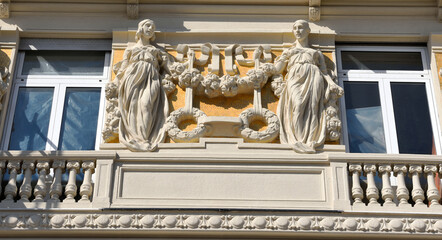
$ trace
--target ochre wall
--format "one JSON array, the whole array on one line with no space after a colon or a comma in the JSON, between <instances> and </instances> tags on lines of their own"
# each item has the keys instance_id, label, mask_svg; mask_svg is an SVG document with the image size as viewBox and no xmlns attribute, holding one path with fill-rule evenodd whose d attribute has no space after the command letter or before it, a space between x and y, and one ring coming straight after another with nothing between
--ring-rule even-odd
<instances>
[{"instance_id":1,"label":"ochre wall","mask_svg":"<svg viewBox=\"0 0 442 240\"><path fill-rule=\"evenodd\" d=\"M1 67L5 67L9 68L11 61L13 50L14 49L8 48L1 48L0 51L0 65ZM10 69L9 70L10 72Z\"/></svg>"},{"instance_id":2,"label":"ochre wall","mask_svg":"<svg viewBox=\"0 0 442 240\"><path fill-rule=\"evenodd\" d=\"M438 70L441 69L442 67L442 53L435 53L435 55L437 67ZM438 71L438 75L440 87L441 91L442 89L442 78Z\"/></svg>"}]
</instances>

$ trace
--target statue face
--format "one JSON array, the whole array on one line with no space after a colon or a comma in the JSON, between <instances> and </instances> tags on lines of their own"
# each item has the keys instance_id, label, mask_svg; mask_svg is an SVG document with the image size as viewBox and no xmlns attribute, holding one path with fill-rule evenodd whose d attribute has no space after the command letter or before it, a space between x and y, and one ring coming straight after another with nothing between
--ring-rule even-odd
<instances>
[{"instance_id":1,"label":"statue face","mask_svg":"<svg viewBox=\"0 0 442 240\"><path fill-rule=\"evenodd\" d=\"M154 36L155 27L153 23L148 22L146 23L142 26L142 32L144 36L150 39L151 38Z\"/></svg>"},{"instance_id":2,"label":"statue face","mask_svg":"<svg viewBox=\"0 0 442 240\"><path fill-rule=\"evenodd\" d=\"M305 26L301 23L295 23L293 27L293 33L296 39L301 40L303 40L308 37L309 33Z\"/></svg>"}]
</instances>

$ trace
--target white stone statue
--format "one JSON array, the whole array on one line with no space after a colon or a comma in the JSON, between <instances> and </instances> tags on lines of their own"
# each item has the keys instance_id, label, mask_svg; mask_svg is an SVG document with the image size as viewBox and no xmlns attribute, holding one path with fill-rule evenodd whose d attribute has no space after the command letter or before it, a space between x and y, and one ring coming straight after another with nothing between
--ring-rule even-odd
<instances>
[{"instance_id":1,"label":"white stone statue","mask_svg":"<svg viewBox=\"0 0 442 240\"><path fill-rule=\"evenodd\" d=\"M119 68L117 72L116 79L118 86L118 103L121 115L119 131L119 136L120 142L124 144L132 151L152 151L156 149L158 143L163 142L165 137L164 124L168 115L169 110L167 97L162 85L162 80L161 73L165 71L168 72L167 65L168 58L165 52L150 44L155 38L155 25L152 20L146 19L139 23L135 39L137 44L125 50L123 60L118 64Z\"/></svg>"},{"instance_id":2,"label":"white stone statue","mask_svg":"<svg viewBox=\"0 0 442 240\"><path fill-rule=\"evenodd\" d=\"M327 101L330 100L332 93L342 97L343 89L336 84L327 72L324 56L320 51L310 48L308 38L310 32L310 28L308 22L303 20L297 20L293 26L293 30L296 40L294 46L284 51L281 56L276 59L275 63L276 71L281 73L286 69L285 84L281 94L277 110L277 114L281 121L280 136L281 143L286 144L290 144L296 152L303 153L315 153L317 148L323 145L327 136Z\"/></svg>"}]
</instances>

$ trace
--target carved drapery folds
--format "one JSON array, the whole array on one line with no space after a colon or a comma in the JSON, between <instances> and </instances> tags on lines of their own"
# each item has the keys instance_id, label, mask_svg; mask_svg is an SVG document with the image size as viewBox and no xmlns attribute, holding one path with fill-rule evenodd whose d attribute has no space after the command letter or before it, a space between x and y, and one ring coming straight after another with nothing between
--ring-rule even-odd
<instances>
[{"instance_id":1,"label":"carved drapery folds","mask_svg":"<svg viewBox=\"0 0 442 240\"><path fill-rule=\"evenodd\" d=\"M301 153L313 153L324 144L325 140L337 140L340 136L340 124L337 101L344 91L335 83L334 69L327 69L321 52L311 48L307 45L300 47L297 40L294 47L287 49L274 61L274 54L270 45L261 45L250 47L245 51L243 46L235 44L222 48L209 42L198 46L181 44L173 48L177 55L173 57L157 47L151 46L149 40L154 39L154 33L143 30L146 20L140 23L137 36L142 36L143 42L139 37L134 47L126 49L123 61L114 65L115 80L106 86L107 114L103 135L104 139L120 138L120 142L124 144L132 151L153 151L166 135L176 142L198 142L201 137L212 136L214 123L230 121L232 127L230 137L242 137L246 142L273 143L279 135L282 143L292 145L295 151ZM239 94L253 94L253 107L243 110L239 115L228 120L209 116L193 104L194 95L210 98L233 98ZM284 116L275 114L271 109L263 108L261 92L267 82L280 101L277 112L285 112ZM177 84L185 93L184 107L176 109L168 115L168 100L166 96L175 92ZM180 129L180 123L189 120L194 121L196 125L190 132ZM262 131L251 129L251 123L255 121L264 122L267 127ZM303 81L306 87L305 91L293 90L293 83ZM300 98L311 102L307 106L292 100ZM296 74L292 73L301 66L305 67ZM286 130L295 125L301 129ZM240 75L240 69L249 68ZM305 134L304 138L299 138L298 134ZM146 108L151 111L145 115Z\"/></svg>"},{"instance_id":2,"label":"carved drapery folds","mask_svg":"<svg viewBox=\"0 0 442 240\"><path fill-rule=\"evenodd\" d=\"M124 53L123 60L114 68L116 71L116 78L114 82L118 85L118 107L120 112L119 131L119 136L120 142L124 144L132 151L151 151L155 150L158 144L164 141L165 133L163 127L169 111L166 93L163 88L161 79L166 77L161 75L163 72L167 72L167 62L168 58L165 52L150 43L155 37L155 26L153 21L147 19L140 22L138 28L135 39L136 43L133 47L126 49ZM113 85L108 85L109 92L115 91ZM108 126L111 130L114 124L108 123ZM108 99L112 99L113 94L109 94Z\"/></svg>"},{"instance_id":3,"label":"carved drapery folds","mask_svg":"<svg viewBox=\"0 0 442 240\"><path fill-rule=\"evenodd\" d=\"M301 20L297 20L293 26L293 32L296 39L295 46L285 50L275 61L275 65L278 72L281 73L286 69L285 84L281 84L275 88L280 96L280 100L278 104L278 116L281 122L280 139L282 143L290 144L296 152L303 153L314 153L316 149L322 147L326 139L337 139L339 136L340 122L337 116L337 111L336 100L343 95L343 89L334 82L333 77L327 70L324 56L320 51L310 48L308 39L310 32L310 28L308 22Z\"/></svg>"}]
</instances>

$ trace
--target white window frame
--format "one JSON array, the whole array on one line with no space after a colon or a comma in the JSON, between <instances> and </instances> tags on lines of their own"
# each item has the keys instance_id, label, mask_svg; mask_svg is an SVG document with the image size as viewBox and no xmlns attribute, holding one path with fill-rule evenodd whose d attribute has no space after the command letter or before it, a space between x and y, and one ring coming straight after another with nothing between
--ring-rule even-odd
<instances>
[{"instance_id":1,"label":"white window frame","mask_svg":"<svg viewBox=\"0 0 442 240\"><path fill-rule=\"evenodd\" d=\"M358 81L369 82L374 82L378 83L381 106L383 119L386 148L386 152L392 154L399 154L399 149L397 140L395 120L393 108L393 103L391 93L391 83L396 82L425 83L428 105L430 116L436 153L437 155L441 155L441 145L440 126L436 108L436 100L434 94L434 90L427 51L426 47L414 47L360 46L339 46L337 49L337 59L338 77L339 85L343 86L345 81L349 81L354 82ZM342 51L387 52L420 52L422 57L423 71L387 70L348 70L342 69ZM349 151L349 142L348 137L345 99L345 95L340 99L342 120L343 124L343 138L347 151Z\"/></svg>"},{"instance_id":2,"label":"white window frame","mask_svg":"<svg viewBox=\"0 0 442 240\"><path fill-rule=\"evenodd\" d=\"M100 102L97 123L97 129L95 143L95 150L98 150L101 143L101 131L104 119L105 95L105 85L108 81L109 75L111 51L105 53L103 73L101 76L76 75L22 75L23 66L25 55L25 51L20 51L17 57L17 70L15 75L13 81L7 116L1 147L4 150L8 150L17 99L18 93L20 87L42 87L54 89L47 139L45 150L54 151L58 151L59 138L61 127L65 100L66 88L100 88Z\"/></svg>"}]
</instances>

